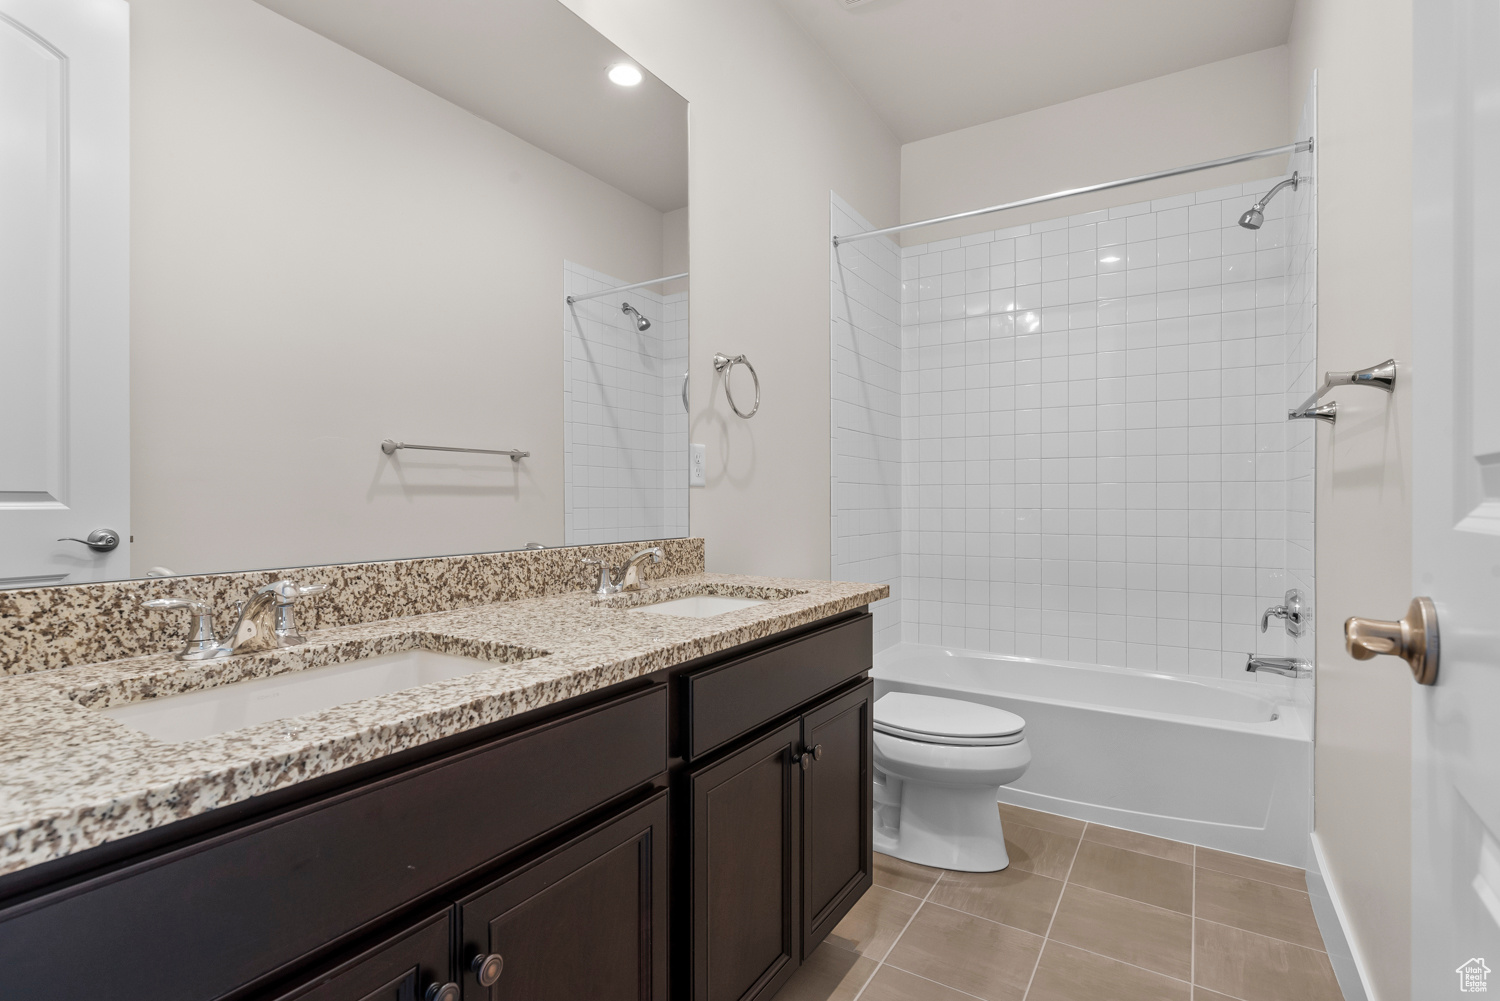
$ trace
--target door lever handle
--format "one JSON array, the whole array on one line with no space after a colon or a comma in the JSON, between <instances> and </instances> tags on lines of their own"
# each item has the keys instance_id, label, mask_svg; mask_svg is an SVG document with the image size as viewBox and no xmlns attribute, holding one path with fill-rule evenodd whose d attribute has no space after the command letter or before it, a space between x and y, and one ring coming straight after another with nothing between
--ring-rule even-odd
<instances>
[{"instance_id":1,"label":"door lever handle","mask_svg":"<svg viewBox=\"0 0 1500 1001\"><path fill-rule=\"evenodd\" d=\"M111 552L119 546L120 542L119 534L110 529L96 529L89 533L87 537L82 539L69 537L60 538L56 541L73 541L85 545L92 550L100 553Z\"/></svg>"},{"instance_id":2,"label":"door lever handle","mask_svg":"<svg viewBox=\"0 0 1500 1001\"><path fill-rule=\"evenodd\" d=\"M1356 660L1367 660L1379 655L1398 656L1407 661L1418 684L1435 685L1438 673L1440 649L1437 615L1434 603L1427 597L1416 597L1412 601L1404 618L1394 621L1350 617L1345 624L1345 646L1350 655Z\"/></svg>"}]
</instances>

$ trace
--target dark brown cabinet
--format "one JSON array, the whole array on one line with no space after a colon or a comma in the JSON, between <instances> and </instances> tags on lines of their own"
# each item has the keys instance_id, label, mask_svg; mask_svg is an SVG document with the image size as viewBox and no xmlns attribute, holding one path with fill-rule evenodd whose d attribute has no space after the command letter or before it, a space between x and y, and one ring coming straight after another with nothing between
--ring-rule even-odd
<instances>
[{"instance_id":1,"label":"dark brown cabinet","mask_svg":"<svg viewBox=\"0 0 1500 1001\"><path fill-rule=\"evenodd\" d=\"M802 774L802 956L810 954L873 883L872 727L873 683L868 682L802 717L802 740L807 767Z\"/></svg>"},{"instance_id":2,"label":"dark brown cabinet","mask_svg":"<svg viewBox=\"0 0 1500 1001\"><path fill-rule=\"evenodd\" d=\"M687 776L690 813L688 877L691 884L691 1001L755 1001L772 997L872 883L870 729L873 684L867 680L741 748L693 769Z\"/></svg>"},{"instance_id":3,"label":"dark brown cabinet","mask_svg":"<svg viewBox=\"0 0 1500 1001\"><path fill-rule=\"evenodd\" d=\"M771 997L795 970L800 959L797 932L799 903L800 845L798 762L801 745L801 723L795 720L775 732L693 772L689 779L691 804L692 998L696 1001L737 1001L742 998Z\"/></svg>"},{"instance_id":4,"label":"dark brown cabinet","mask_svg":"<svg viewBox=\"0 0 1500 1001\"><path fill-rule=\"evenodd\" d=\"M667 794L663 791L624 815L561 846L534 863L509 874L460 902L459 962L465 1001L663 1001L667 998L668 878Z\"/></svg>"},{"instance_id":5,"label":"dark brown cabinet","mask_svg":"<svg viewBox=\"0 0 1500 1001\"><path fill-rule=\"evenodd\" d=\"M0 878L0 996L120 1001L768 1001L871 884L871 618L853 611L471 731L232 807Z\"/></svg>"},{"instance_id":6,"label":"dark brown cabinet","mask_svg":"<svg viewBox=\"0 0 1500 1001\"><path fill-rule=\"evenodd\" d=\"M309 978L295 988L274 993L274 1001L458 1001L457 986L451 979L451 936L452 910L451 906L395 934L348 960Z\"/></svg>"}]
</instances>

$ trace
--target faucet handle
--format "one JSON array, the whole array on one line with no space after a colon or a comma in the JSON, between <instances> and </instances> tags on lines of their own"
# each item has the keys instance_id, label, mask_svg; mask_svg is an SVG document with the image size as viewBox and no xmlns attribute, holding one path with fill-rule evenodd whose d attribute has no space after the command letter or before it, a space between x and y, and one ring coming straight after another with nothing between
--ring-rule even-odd
<instances>
[{"instance_id":1,"label":"faucet handle","mask_svg":"<svg viewBox=\"0 0 1500 1001\"><path fill-rule=\"evenodd\" d=\"M283 579L264 586L258 589L256 593L270 593L276 597L278 605L290 604L301 598L313 596L327 591L330 586L326 583L318 583L307 585L300 585L292 579Z\"/></svg>"},{"instance_id":2,"label":"faucet handle","mask_svg":"<svg viewBox=\"0 0 1500 1001\"><path fill-rule=\"evenodd\" d=\"M278 646L292 646L305 642L305 638L299 633L295 623L294 610L297 600L326 592L330 586L326 582L302 585L291 579L283 579L257 589L257 594L273 595L275 607L275 619L274 632Z\"/></svg>"},{"instance_id":3,"label":"faucet handle","mask_svg":"<svg viewBox=\"0 0 1500 1001\"><path fill-rule=\"evenodd\" d=\"M178 660L204 659L212 655L218 645L213 623L213 609L208 603L195 599L173 596L164 598L149 599L142 602L142 607L153 610L167 610L186 609L194 616L194 622L183 649L175 655Z\"/></svg>"},{"instance_id":4,"label":"faucet handle","mask_svg":"<svg viewBox=\"0 0 1500 1001\"><path fill-rule=\"evenodd\" d=\"M586 557L579 560L582 564L592 568L597 566L598 580L595 589L595 595L606 595L614 593L617 589L613 581L614 571L604 560Z\"/></svg>"}]
</instances>

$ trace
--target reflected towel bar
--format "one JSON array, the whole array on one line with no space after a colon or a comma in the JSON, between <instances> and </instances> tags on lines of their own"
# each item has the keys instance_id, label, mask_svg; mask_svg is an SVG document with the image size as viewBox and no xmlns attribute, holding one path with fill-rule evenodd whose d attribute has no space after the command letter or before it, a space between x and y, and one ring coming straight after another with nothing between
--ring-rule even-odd
<instances>
[{"instance_id":1,"label":"reflected towel bar","mask_svg":"<svg viewBox=\"0 0 1500 1001\"><path fill-rule=\"evenodd\" d=\"M531 455L530 451L512 450L500 450L460 447L438 446L408 443L396 441L392 439L386 439L381 442L381 450L387 455L392 455L400 449L428 450L453 452L506 455L516 462Z\"/></svg>"}]
</instances>

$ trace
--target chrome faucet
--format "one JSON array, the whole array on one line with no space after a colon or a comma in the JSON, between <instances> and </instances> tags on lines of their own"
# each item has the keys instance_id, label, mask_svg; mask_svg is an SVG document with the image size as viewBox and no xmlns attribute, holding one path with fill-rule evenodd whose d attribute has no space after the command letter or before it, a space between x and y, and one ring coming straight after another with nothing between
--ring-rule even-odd
<instances>
[{"instance_id":1,"label":"chrome faucet","mask_svg":"<svg viewBox=\"0 0 1500 1001\"><path fill-rule=\"evenodd\" d=\"M1269 620L1273 617L1282 619L1287 633L1291 637L1296 638L1302 635L1307 615L1301 592L1294 588L1285 593L1283 604L1273 606L1265 610L1260 620L1260 631L1265 634L1269 625Z\"/></svg>"},{"instance_id":2,"label":"chrome faucet","mask_svg":"<svg viewBox=\"0 0 1500 1001\"><path fill-rule=\"evenodd\" d=\"M1302 679L1312 677L1312 666L1308 661L1295 658L1277 657L1265 657L1250 653L1247 658L1246 672L1267 672L1293 678Z\"/></svg>"},{"instance_id":3,"label":"chrome faucet","mask_svg":"<svg viewBox=\"0 0 1500 1001\"><path fill-rule=\"evenodd\" d=\"M604 561L585 557L581 562L586 565L598 567L598 581L593 593L600 596L610 595L624 591L641 589L640 565L650 556L652 563L660 563L665 555L661 547L650 547L636 553L619 568L610 568Z\"/></svg>"},{"instance_id":4,"label":"chrome faucet","mask_svg":"<svg viewBox=\"0 0 1500 1001\"><path fill-rule=\"evenodd\" d=\"M326 591L328 584L299 585L294 581L285 579L259 588L248 602L238 602L238 618L227 638L221 642L216 637L212 620L213 610L207 603L182 597L172 597L143 601L143 607L156 610L187 609L194 617L194 625L183 649L176 654L176 659L187 661L212 660L237 654L263 651L306 642L295 628L294 607L297 600Z\"/></svg>"}]
</instances>

